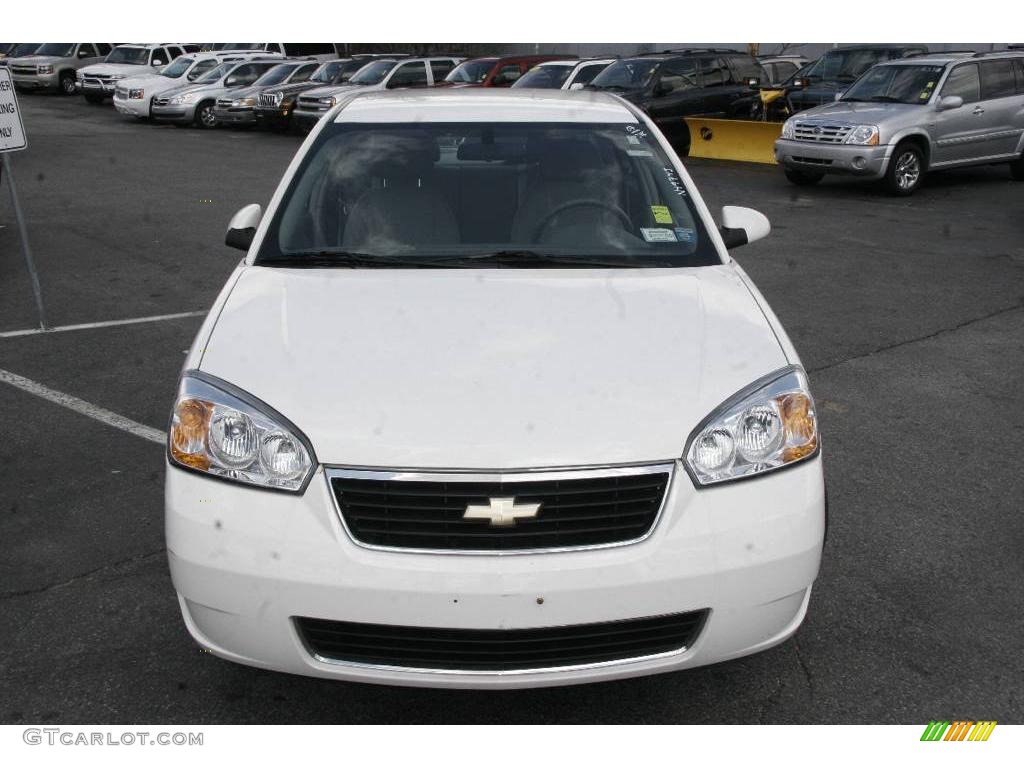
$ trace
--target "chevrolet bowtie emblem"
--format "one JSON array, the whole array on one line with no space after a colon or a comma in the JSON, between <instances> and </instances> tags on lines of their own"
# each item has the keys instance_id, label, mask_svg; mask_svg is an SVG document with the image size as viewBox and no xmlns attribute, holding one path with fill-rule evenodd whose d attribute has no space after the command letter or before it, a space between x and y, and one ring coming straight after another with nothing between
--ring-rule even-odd
<instances>
[{"instance_id":1,"label":"chevrolet bowtie emblem","mask_svg":"<svg viewBox=\"0 0 1024 768\"><path fill-rule=\"evenodd\" d=\"M462 518L469 520L488 520L491 526L507 527L515 525L516 519L521 518L532 518L536 517L541 507L541 503L528 503L516 504L514 497L497 497L488 499L488 505L474 504L468 505Z\"/></svg>"}]
</instances>

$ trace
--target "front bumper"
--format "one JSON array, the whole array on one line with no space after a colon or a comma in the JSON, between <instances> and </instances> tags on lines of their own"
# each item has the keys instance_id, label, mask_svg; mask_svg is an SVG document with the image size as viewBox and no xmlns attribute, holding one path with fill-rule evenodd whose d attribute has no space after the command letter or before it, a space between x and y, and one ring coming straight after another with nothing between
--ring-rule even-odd
<instances>
[{"instance_id":1,"label":"front bumper","mask_svg":"<svg viewBox=\"0 0 1024 768\"><path fill-rule=\"evenodd\" d=\"M114 106L119 113L138 118L145 118L150 116L150 98L138 99L131 99L121 98L115 93L113 100Z\"/></svg>"},{"instance_id":2,"label":"front bumper","mask_svg":"<svg viewBox=\"0 0 1024 768\"><path fill-rule=\"evenodd\" d=\"M16 87L25 90L48 90L58 88L60 75L56 72L48 74L35 74L19 73L12 71L12 79Z\"/></svg>"},{"instance_id":3,"label":"front bumper","mask_svg":"<svg viewBox=\"0 0 1024 768\"><path fill-rule=\"evenodd\" d=\"M229 108L215 107L214 113L218 121L227 125L256 125L256 118L254 108Z\"/></svg>"},{"instance_id":4,"label":"front bumper","mask_svg":"<svg viewBox=\"0 0 1024 768\"><path fill-rule=\"evenodd\" d=\"M764 650L787 639L802 622L820 562L824 528L824 491L820 457L803 465L750 480L697 491L678 465L660 520L650 536L637 544L586 551L499 555L421 554L372 550L354 543L342 526L321 467L302 496L248 488L167 466L166 533L170 570L187 628L199 644L221 657L252 666L312 676L375 683L458 688L510 688L564 685L671 671L723 661ZM423 671L319 660L308 651L294 624L295 616L403 626L490 629L554 627L654 616L710 608L705 627L690 648L663 657L621 661L583 668L506 672Z\"/></svg>"},{"instance_id":5,"label":"front bumper","mask_svg":"<svg viewBox=\"0 0 1024 768\"><path fill-rule=\"evenodd\" d=\"M778 139L775 143L775 158L778 163L788 169L828 174L852 175L867 178L881 178L885 172L891 147L887 145L871 146L820 143L787 139Z\"/></svg>"},{"instance_id":6,"label":"front bumper","mask_svg":"<svg viewBox=\"0 0 1024 768\"><path fill-rule=\"evenodd\" d=\"M281 107L266 107L256 106L254 110L254 117L258 123L263 124L281 125L287 123L292 113L291 107L279 106Z\"/></svg>"},{"instance_id":7,"label":"front bumper","mask_svg":"<svg viewBox=\"0 0 1024 768\"><path fill-rule=\"evenodd\" d=\"M117 86L117 81L106 82L94 79L77 79L76 85L79 92L90 95L112 96Z\"/></svg>"},{"instance_id":8,"label":"front bumper","mask_svg":"<svg viewBox=\"0 0 1024 768\"><path fill-rule=\"evenodd\" d=\"M171 122L190 123L194 121L196 104L169 104L161 106L153 103L151 110L151 115L155 120Z\"/></svg>"},{"instance_id":9,"label":"front bumper","mask_svg":"<svg viewBox=\"0 0 1024 768\"><path fill-rule=\"evenodd\" d=\"M316 124L329 110L319 111L314 111L302 109L295 109L293 113L293 122L301 131L310 131Z\"/></svg>"}]
</instances>

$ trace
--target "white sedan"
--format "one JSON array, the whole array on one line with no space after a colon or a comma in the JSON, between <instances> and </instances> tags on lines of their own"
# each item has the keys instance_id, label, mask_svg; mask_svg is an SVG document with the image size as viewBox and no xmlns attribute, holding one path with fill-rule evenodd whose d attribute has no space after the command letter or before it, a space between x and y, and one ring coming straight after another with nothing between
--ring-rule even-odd
<instances>
[{"instance_id":1,"label":"white sedan","mask_svg":"<svg viewBox=\"0 0 1024 768\"><path fill-rule=\"evenodd\" d=\"M787 640L804 620L821 557L825 527L825 494L816 410L800 360L769 306L727 250L768 235L768 220L747 208L725 207L717 227L686 171L654 123L630 104L606 93L467 89L349 94L322 119L294 158L264 216L257 204L242 209L231 222L226 243L247 250L203 324L185 362L170 424L166 484L166 536L171 574L186 626L199 645L222 658L258 667L327 678L402 685L497 688L561 685L674 671L749 655Z\"/></svg>"}]
</instances>

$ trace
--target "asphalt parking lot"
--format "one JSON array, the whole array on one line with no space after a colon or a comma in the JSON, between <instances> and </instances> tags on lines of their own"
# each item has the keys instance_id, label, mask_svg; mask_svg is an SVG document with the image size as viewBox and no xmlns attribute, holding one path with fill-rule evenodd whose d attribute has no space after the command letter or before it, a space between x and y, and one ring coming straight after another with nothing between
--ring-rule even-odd
<instances>
[{"instance_id":1,"label":"asphalt parking lot","mask_svg":"<svg viewBox=\"0 0 1024 768\"><path fill-rule=\"evenodd\" d=\"M886 197L872 185L826 182L815 188L792 188L777 168L692 161L689 168L712 209L728 203L757 207L774 223L772 237L735 253L786 326L809 372L822 420L831 513L829 540L807 620L793 641L751 658L682 673L577 687L511 692L432 691L327 682L245 668L202 653L185 631L167 570L162 521L163 447L0 382L0 606L0 718L2 722L340 723L445 722L514 723L915 723L958 718L1024 723L1024 525L1020 513L1024 482L1024 184L1011 182L1004 166L933 175L912 199ZM21 96L30 149L12 157L52 326L201 312L210 305L240 254L221 245L228 218L243 204L268 200L300 140L261 132L207 131L138 124L76 98ZM5 184L0 196L0 368L162 431L180 365L202 318L200 313L156 321L43 334L9 335L36 325L32 297Z\"/></svg>"}]
</instances>

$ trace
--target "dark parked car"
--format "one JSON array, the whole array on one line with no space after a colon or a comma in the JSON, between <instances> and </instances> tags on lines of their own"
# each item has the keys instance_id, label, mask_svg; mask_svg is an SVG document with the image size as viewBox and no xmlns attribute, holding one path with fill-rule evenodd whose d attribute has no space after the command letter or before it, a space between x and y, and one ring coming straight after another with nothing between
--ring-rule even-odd
<instances>
[{"instance_id":1,"label":"dark parked car","mask_svg":"<svg viewBox=\"0 0 1024 768\"><path fill-rule=\"evenodd\" d=\"M259 95L264 91L273 87L285 87L292 83L306 83L318 67L317 61L285 61L270 69L250 86L218 99L213 112L221 125L248 127L257 124L255 110Z\"/></svg>"},{"instance_id":2,"label":"dark parked car","mask_svg":"<svg viewBox=\"0 0 1024 768\"><path fill-rule=\"evenodd\" d=\"M846 89L865 72L877 63L925 54L929 51L926 46L920 45L880 45L846 46L834 49L821 56L814 65L789 79L784 85L791 86L795 77L802 81L802 87L790 89L789 98L795 112L833 102L838 94Z\"/></svg>"},{"instance_id":3,"label":"dark parked car","mask_svg":"<svg viewBox=\"0 0 1024 768\"><path fill-rule=\"evenodd\" d=\"M733 104L743 96L749 95L749 81L767 82L767 76L760 64L751 55L733 50L707 48L674 50L622 59L608 66L589 84L588 88L613 92L634 103L651 116L678 152L685 154L689 152L690 136L683 117L698 115L717 117L734 117Z\"/></svg>"},{"instance_id":4,"label":"dark parked car","mask_svg":"<svg viewBox=\"0 0 1024 768\"><path fill-rule=\"evenodd\" d=\"M509 87L534 66L544 62L565 59L574 59L575 56L553 55L535 55L477 58L462 62L449 73L438 87L465 87L469 86L486 87Z\"/></svg>"},{"instance_id":5,"label":"dark parked car","mask_svg":"<svg viewBox=\"0 0 1024 768\"><path fill-rule=\"evenodd\" d=\"M284 85L263 88L256 97L255 116L258 124L278 130L287 130L291 124L291 117L299 95L303 92L318 87L343 84L364 66L379 57L373 53L329 61L321 64L308 80L301 82L290 82Z\"/></svg>"}]
</instances>

